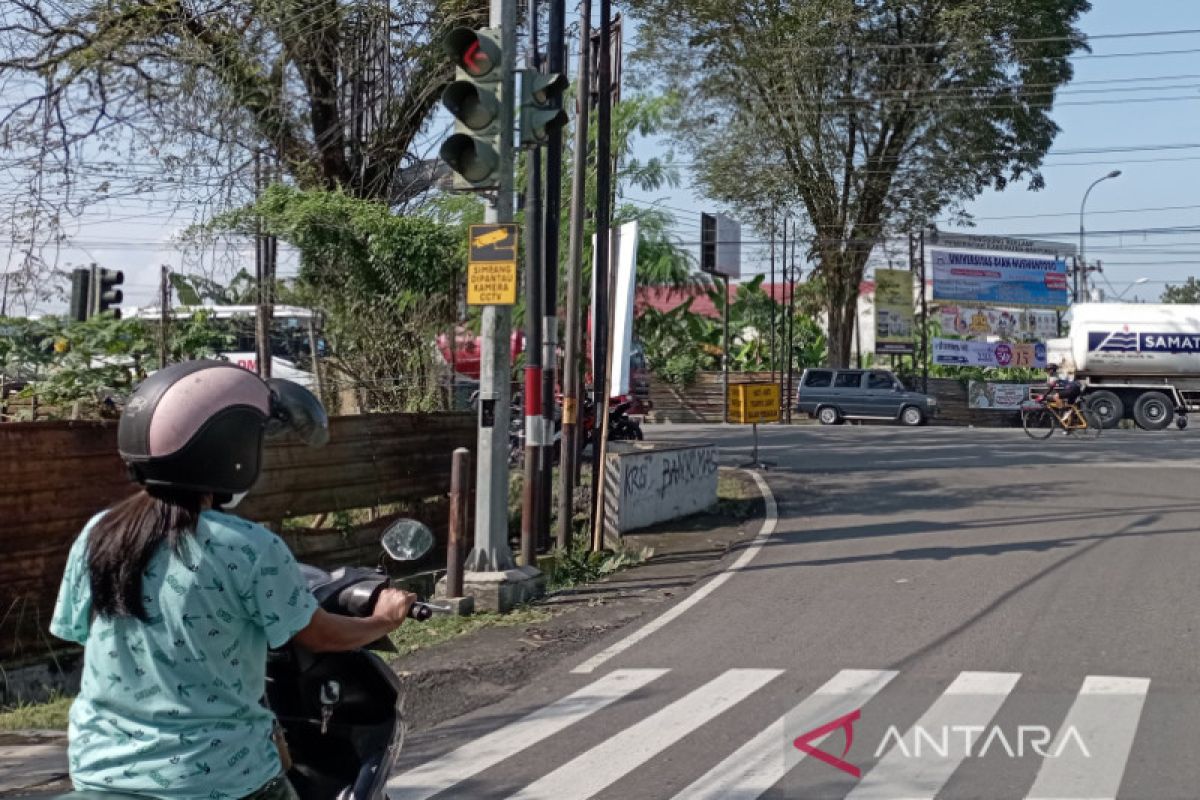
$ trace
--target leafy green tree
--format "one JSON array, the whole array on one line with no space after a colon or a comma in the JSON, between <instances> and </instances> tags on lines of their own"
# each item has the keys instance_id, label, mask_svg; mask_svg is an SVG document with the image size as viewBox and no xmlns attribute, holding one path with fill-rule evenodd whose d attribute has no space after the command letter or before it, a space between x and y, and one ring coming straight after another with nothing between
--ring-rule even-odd
<instances>
[{"instance_id":1,"label":"leafy green tree","mask_svg":"<svg viewBox=\"0 0 1200 800\"><path fill-rule=\"evenodd\" d=\"M949 4L917 0L813 0L804 3L747 5L737 0L632 0L633 11L655 35L643 37L637 57L684 95L672 129L692 156L696 178L708 195L746 213L760 228L770 209L800 211L809 226L810 253L824 287L832 364L849 363L859 284L869 255L883 237L910 230L944 213L961 211L962 203L989 187L1003 190L1011 181L1026 180L1034 190L1043 185L1038 168L1059 129L1050 115L1055 93L1073 75L1069 57L1085 43L1075 24L1090 5L1086 0L961 0Z\"/></svg>"},{"instance_id":2,"label":"leafy green tree","mask_svg":"<svg viewBox=\"0 0 1200 800\"><path fill-rule=\"evenodd\" d=\"M332 349L328 363L340 383L358 393L360 406L375 411L424 410L442 407L444 366L431 344L453 317L453 289L455 277L463 269L465 240L455 228L425 216L396 216L385 204L356 198L342 191L304 190L278 185L269 188L256 205L217 217L208 227L249 234L260 220L264 230L297 249L300 259L299 277L283 298L324 312L323 331Z\"/></svg>"},{"instance_id":3,"label":"leafy green tree","mask_svg":"<svg viewBox=\"0 0 1200 800\"><path fill-rule=\"evenodd\" d=\"M1195 277L1189 276L1182 285L1166 285L1160 299L1161 303L1184 304L1195 304L1200 303L1200 284Z\"/></svg>"},{"instance_id":4,"label":"leafy green tree","mask_svg":"<svg viewBox=\"0 0 1200 800\"><path fill-rule=\"evenodd\" d=\"M121 401L146 374L159 368L159 333L156 327L140 319L117 319L106 315L79 322L56 317L0 320L0 325L9 333L0 340L0 374L28 383L22 391L25 396L34 396L55 415L76 418L96 417L115 410L107 401ZM168 356L171 362L219 355L234 344L235 339L227 325L199 312L187 319L175 321L168 331Z\"/></svg>"}]
</instances>

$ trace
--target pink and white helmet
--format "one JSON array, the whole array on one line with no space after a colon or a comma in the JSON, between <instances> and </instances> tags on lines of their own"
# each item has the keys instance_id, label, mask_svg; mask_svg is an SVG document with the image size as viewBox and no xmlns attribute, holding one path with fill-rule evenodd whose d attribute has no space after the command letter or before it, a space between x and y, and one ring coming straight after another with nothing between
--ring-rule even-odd
<instances>
[{"instance_id":1,"label":"pink and white helmet","mask_svg":"<svg viewBox=\"0 0 1200 800\"><path fill-rule=\"evenodd\" d=\"M134 479L143 484L230 495L248 492L261 472L263 437L292 430L313 446L324 444L328 437L328 420L319 400L299 384L284 380L265 381L247 370L225 361L195 360L169 366L146 378L127 402L118 429L118 448Z\"/></svg>"}]
</instances>

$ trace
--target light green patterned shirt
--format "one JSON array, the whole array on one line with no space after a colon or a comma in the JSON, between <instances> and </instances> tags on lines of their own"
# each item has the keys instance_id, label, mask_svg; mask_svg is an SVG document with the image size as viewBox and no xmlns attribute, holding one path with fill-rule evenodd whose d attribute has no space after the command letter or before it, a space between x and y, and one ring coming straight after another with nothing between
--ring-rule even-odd
<instances>
[{"instance_id":1,"label":"light green patterned shirt","mask_svg":"<svg viewBox=\"0 0 1200 800\"><path fill-rule=\"evenodd\" d=\"M260 703L264 690L267 648L280 646L308 624L317 606L287 545L267 529L232 515L207 510L178 557L165 544L153 555L143 576L143 599L148 620L92 618L85 542L98 517L91 520L71 549L50 630L55 636L86 645L81 691L70 710L70 772L76 788L131 792L170 800L242 798L278 775L282 767L271 739L273 716Z\"/></svg>"}]
</instances>

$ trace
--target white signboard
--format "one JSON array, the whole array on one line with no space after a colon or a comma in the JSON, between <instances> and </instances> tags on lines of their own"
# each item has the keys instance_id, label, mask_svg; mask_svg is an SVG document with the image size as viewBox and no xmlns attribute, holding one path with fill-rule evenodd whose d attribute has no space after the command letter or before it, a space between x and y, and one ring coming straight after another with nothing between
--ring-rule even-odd
<instances>
[{"instance_id":1,"label":"white signboard","mask_svg":"<svg viewBox=\"0 0 1200 800\"><path fill-rule=\"evenodd\" d=\"M1020 410L1022 403L1029 399L1029 384L1012 384L969 381L968 402L970 408L994 410Z\"/></svg>"},{"instance_id":2,"label":"white signboard","mask_svg":"<svg viewBox=\"0 0 1200 800\"><path fill-rule=\"evenodd\" d=\"M632 221L613 231L612 250L616 257L615 274L615 291L610 300L611 318L613 322L609 371L611 391L610 396L617 397L629 394L635 293L636 285L636 260L639 237L638 222ZM595 332L595 269L592 273L591 331ZM595 261L596 237L593 235L593 265Z\"/></svg>"},{"instance_id":3,"label":"white signboard","mask_svg":"<svg viewBox=\"0 0 1200 800\"><path fill-rule=\"evenodd\" d=\"M947 334L972 338L983 338L994 337L1012 341L1037 342L1058 336L1058 315L1054 310L1029 308L993 308L974 305L951 305L942 305L939 313L942 331Z\"/></svg>"},{"instance_id":4,"label":"white signboard","mask_svg":"<svg viewBox=\"0 0 1200 800\"><path fill-rule=\"evenodd\" d=\"M953 340L934 338L932 342L933 360L935 364L949 366L974 366L1000 368L1029 367L1043 369L1046 365L1046 346L1042 343L1015 344L1003 342L990 342Z\"/></svg>"}]
</instances>

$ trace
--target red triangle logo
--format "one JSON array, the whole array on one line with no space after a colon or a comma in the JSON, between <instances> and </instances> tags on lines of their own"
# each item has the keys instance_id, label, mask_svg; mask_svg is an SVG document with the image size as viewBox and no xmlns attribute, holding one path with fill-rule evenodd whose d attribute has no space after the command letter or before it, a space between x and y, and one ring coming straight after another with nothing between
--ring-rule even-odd
<instances>
[{"instance_id":1,"label":"red triangle logo","mask_svg":"<svg viewBox=\"0 0 1200 800\"><path fill-rule=\"evenodd\" d=\"M852 764L844 760L853 743L853 725L861 716L861 710L856 710L817 728L801 735L794 740L793 744L797 749L857 778L861 778L861 770ZM810 743L840 728L845 728L846 743L841 757L835 756L814 746Z\"/></svg>"}]
</instances>

